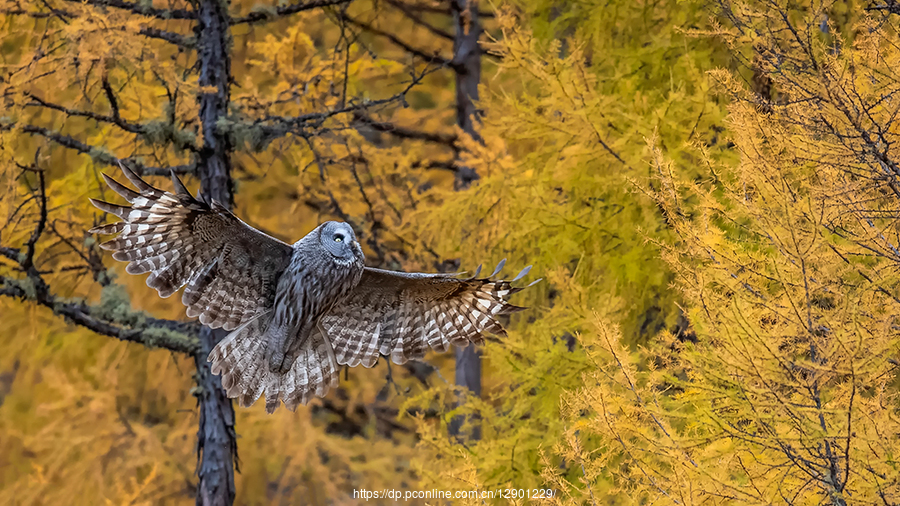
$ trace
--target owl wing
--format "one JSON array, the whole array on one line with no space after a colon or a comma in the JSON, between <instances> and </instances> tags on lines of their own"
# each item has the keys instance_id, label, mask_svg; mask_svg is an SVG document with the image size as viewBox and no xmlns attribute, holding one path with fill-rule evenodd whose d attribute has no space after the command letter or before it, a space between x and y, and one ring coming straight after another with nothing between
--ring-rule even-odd
<instances>
[{"instance_id":1,"label":"owl wing","mask_svg":"<svg viewBox=\"0 0 900 506\"><path fill-rule=\"evenodd\" d=\"M149 185L129 169L123 166L123 173L140 192L135 192L105 174L103 176L110 188L127 200L132 206L121 206L92 199L92 203L102 211L116 215L124 221L94 228L89 232L101 234L120 234L115 239L101 244L101 248L113 251L113 259L129 262L125 270L131 274L150 273L146 285L156 289L161 297L168 297L187 284L182 300L190 317L199 316L200 322L212 328L234 329L273 305L278 280L290 261L292 247L247 225L214 200L211 205L193 198L176 175L171 175L176 193L164 192Z\"/></svg>"},{"instance_id":2,"label":"owl wing","mask_svg":"<svg viewBox=\"0 0 900 506\"><path fill-rule=\"evenodd\" d=\"M483 342L482 332L504 335L505 331L495 317L524 309L507 303L507 297L523 289L512 287L511 283L521 279L530 269L529 265L512 280L508 281L490 279L503 268L503 261L489 278L477 279L478 272L471 278L461 279L451 274L405 273L366 268L360 282L347 298L335 306L320 320L332 344L337 362L343 365L372 367L380 355L390 356L394 363L403 364L408 360L422 358L429 346L439 352L446 351L450 344L464 346L471 342L478 344Z\"/></svg>"}]
</instances>

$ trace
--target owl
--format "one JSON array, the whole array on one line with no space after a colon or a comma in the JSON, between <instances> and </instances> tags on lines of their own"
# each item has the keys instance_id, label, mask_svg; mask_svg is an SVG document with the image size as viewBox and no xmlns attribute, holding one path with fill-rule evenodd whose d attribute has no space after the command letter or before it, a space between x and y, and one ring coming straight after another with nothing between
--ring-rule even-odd
<instances>
[{"instance_id":1,"label":"owl","mask_svg":"<svg viewBox=\"0 0 900 506\"><path fill-rule=\"evenodd\" d=\"M477 278L480 268L466 280L454 274L403 273L365 267L364 254L352 228L344 222L326 221L291 246L244 223L218 202L207 203L193 197L173 172L174 194L154 188L124 166L124 175L139 191L132 190L103 173L107 185L131 204L127 207L92 199L93 206L124 220L92 229L90 233L119 235L100 246L112 252L115 260L128 262L126 271L131 274L150 273L145 283L165 298L186 286L181 299L189 317L197 317L206 326L232 331L208 354L213 374L220 374L226 394L248 408L265 393L266 411L272 414L282 402L292 411L315 396L323 397L337 382L339 365L373 367L381 355L398 364L423 357L428 347L443 353L452 345L482 344L483 333L506 334L496 317L524 309L507 303L508 297L524 288L510 286L529 272L529 265L510 281L494 280L504 262L487 278Z\"/></svg>"}]
</instances>

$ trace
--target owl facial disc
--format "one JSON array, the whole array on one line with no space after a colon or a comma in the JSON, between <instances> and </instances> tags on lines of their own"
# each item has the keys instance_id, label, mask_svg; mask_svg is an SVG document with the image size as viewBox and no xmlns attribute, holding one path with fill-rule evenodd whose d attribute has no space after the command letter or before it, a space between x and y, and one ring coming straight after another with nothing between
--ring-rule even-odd
<instances>
[{"instance_id":1,"label":"owl facial disc","mask_svg":"<svg viewBox=\"0 0 900 506\"><path fill-rule=\"evenodd\" d=\"M340 263L351 262L362 256L362 250L351 227L346 223L333 221L329 221L322 224L320 230L319 239L321 244L325 249L329 253Z\"/></svg>"}]
</instances>

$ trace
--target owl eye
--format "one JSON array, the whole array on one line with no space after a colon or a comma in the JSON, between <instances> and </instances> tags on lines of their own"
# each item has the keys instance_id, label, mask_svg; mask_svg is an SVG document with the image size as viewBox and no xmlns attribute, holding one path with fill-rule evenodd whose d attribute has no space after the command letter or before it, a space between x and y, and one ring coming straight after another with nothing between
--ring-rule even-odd
<instances>
[{"instance_id":1,"label":"owl eye","mask_svg":"<svg viewBox=\"0 0 900 506\"><path fill-rule=\"evenodd\" d=\"M334 237L334 241L337 242L343 242L344 238L344 236L339 234L336 234Z\"/></svg>"}]
</instances>

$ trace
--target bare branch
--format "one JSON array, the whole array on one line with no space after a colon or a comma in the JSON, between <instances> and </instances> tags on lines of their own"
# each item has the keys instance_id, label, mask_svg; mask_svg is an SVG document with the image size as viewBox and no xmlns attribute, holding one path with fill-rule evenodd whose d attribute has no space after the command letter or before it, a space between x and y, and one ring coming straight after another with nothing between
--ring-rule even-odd
<instances>
[{"instance_id":1,"label":"bare branch","mask_svg":"<svg viewBox=\"0 0 900 506\"><path fill-rule=\"evenodd\" d=\"M229 24L234 25L246 23L256 23L269 21L301 12L317 8L344 4L348 4L352 0L313 0L308 2L277 7L273 12L259 11L252 12L247 16L231 19Z\"/></svg>"},{"instance_id":2,"label":"bare branch","mask_svg":"<svg viewBox=\"0 0 900 506\"><path fill-rule=\"evenodd\" d=\"M414 11L434 13L439 14L450 15L452 10L448 7L438 7L434 5L430 5L413 3L414 4L404 4L407 9ZM491 18L496 17L494 13L490 11L478 11L478 16L484 18Z\"/></svg>"},{"instance_id":3,"label":"bare branch","mask_svg":"<svg viewBox=\"0 0 900 506\"><path fill-rule=\"evenodd\" d=\"M870 11L884 11L891 14L900 14L900 3L895 0L887 0L885 4L877 5L871 5L865 8L865 10Z\"/></svg>"},{"instance_id":4,"label":"bare branch","mask_svg":"<svg viewBox=\"0 0 900 506\"><path fill-rule=\"evenodd\" d=\"M415 23L426 28L434 34L448 40L453 40L454 36L449 32L442 29L438 28L422 19L410 6L398 0L387 0L387 3L395 7Z\"/></svg>"},{"instance_id":5,"label":"bare branch","mask_svg":"<svg viewBox=\"0 0 900 506\"><path fill-rule=\"evenodd\" d=\"M139 33L147 37L165 41L185 49L193 49L195 46L195 42L193 38L173 32L147 27L140 29Z\"/></svg>"},{"instance_id":6,"label":"bare branch","mask_svg":"<svg viewBox=\"0 0 900 506\"><path fill-rule=\"evenodd\" d=\"M41 19L50 17L55 14L44 12L29 11L22 9L11 9L9 10L0 10L0 15L21 15L26 16L37 19Z\"/></svg>"},{"instance_id":7,"label":"bare branch","mask_svg":"<svg viewBox=\"0 0 900 506\"><path fill-rule=\"evenodd\" d=\"M48 102L37 96L30 93L26 95L33 100L33 103L26 104L26 106L39 107L43 107L61 112L68 116L83 117L99 121L113 124L130 133L139 134L143 134L145 131L141 125L130 123L123 120L119 117L117 104L114 98L109 99L113 110L113 116L100 114L89 111L84 111L66 108L62 106Z\"/></svg>"},{"instance_id":8,"label":"bare branch","mask_svg":"<svg viewBox=\"0 0 900 506\"><path fill-rule=\"evenodd\" d=\"M123 120L119 114L118 105L117 101L108 82L104 79L104 90L110 103L113 114L111 116L87 111L66 108L60 105L48 102L37 96L30 93L26 95L35 102L25 105L36 107L43 107L58 111L70 116L87 118L102 122L113 124L130 133L141 135L148 135L148 129L146 125L133 123ZM168 140L179 149L186 149L193 152L197 152L199 148L193 144L177 137L173 135L168 135Z\"/></svg>"},{"instance_id":9,"label":"bare branch","mask_svg":"<svg viewBox=\"0 0 900 506\"><path fill-rule=\"evenodd\" d=\"M144 27L139 32L140 34L150 38L160 39L186 49L192 49L194 46L193 38L182 35L177 33L149 27ZM51 12L28 11L23 9L1 10L0 14L9 15L22 15L37 19L55 16L59 18L66 23L71 19L77 16L71 12L55 8L44 2L46 6ZM102 4L102 2L94 1L90 1L88 3L94 5ZM157 10L161 12L170 12L163 10Z\"/></svg>"},{"instance_id":10,"label":"bare branch","mask_svg":"<svg viewBox=\"0 0 900 506\"><path fill-rule=\"evenodd\" d=\"M447 145L449 147L456 149L458 137L454 134L449 134L434 132L429 132L401 126L391 123L378 121L372 118L361 111L354 112L354 119L377 131L388 133L396 137L405 139L420 140Z\"/></svg>"},{"instance_id":11,"label":"bare branch","mask_svg":"<svg viewBox=\"0 0 900 506\"><path fill-rule=\"evenodd\" d=\"M366 100L350 104L344 107L325 112L311 113L295 117L274 116L269 115L251 122L250 126L260 129L261 134L267 142L288 134L293 134L304 138L308 138L319 133L326 120L342 114L351 113L397 102L406 103L405 97L410 90L421 82L425 76L437 69L431 69L414 76L405 89L390 97L377 100Z\"/></svg>"},{"instance_id":12,"label":"bare branch","mask_svg":"<svg viewBox=\"0 0 900 506\"><path fill-rule=\"evenodd\" d=\"M102 148L84 143L70 136L59 133L46 128L33 125L26 125L19 127L23 132L43 137L59 145L90 156L97 162L109 165L124 164L141 175L156 175L167 176L173 171L177 174L194 174L195 165L190 164L167 167L154 167L146 166L132 158L117 158Z\"/></svg>"},{"instance_id":13,"label":"bare branch","mask_svg":"<svg viewBox=\"0 0 900 506\"><path fill-rule=\"evenodd\" d=\"M29 297L29 292L22 283L5 277L0 277L0 295L25 300L30 300L51 310L71 322L100 334L115 338L123 341L139 343L149 347L157 347L191 355L197 347L195 335L199 328L195 325L173 321L147 318L143 328L126 328L92 316L91 313L98 310L82 302L66 302L53 295L46 293L34 298Z\"/></svg>"},{"instance_id":14,"label":"bare branch","mask_svg":"<svg viewBox=\"0 0 900 506\"><path fill-rule=\"evenodd\" d=\"M427 161L417 160L410 165L415 168L423 167L427 169L441 169L450 171L455 173L460 170L460 167L456 165L455 161L441 161L433 160Z\"/></svg>"},{"instance_id":15,"label":"bare branch","mask_svg":"<svg viewBox=\"0 0 900 506\"><path fill-rule=\"evenodd\" d=\"M47 218L47 198L45 188L45 180L43 171L39 170L37 172L39 179L38 189L40 208L39 220L32 234L29 238L26 244L26 252L24 256L20 261L21 266L26 272L30 272L34 268L34 261L35 247L37 242L40 238L46 226ZM39 154L39 149L35 156L36 160Z\"/></svg>"},{"instance_id":16,"label":"bare branch","mask_svg":"<svg viewBox=\"0 0 900 506\"><path fill-rule=\"evenodd\" d=\"M393 34L385 31L365 22L357 20L344 13L340 13L339 18L372 34L386 38L394 44L415 56L416 56L428 63L433 63L442 66L456 67L456 65L449 60L437 54L431 54L421 49L414 47L410 44L400 39Z\"/></svg>"},{"instance_id":17,"label":"bare branch","mask_svg":"<svg viewBox=\"0 0 900 506\"><path fill-rule=\"evenodd\" d=\"M106 73L104 73L102 77L102 86L108 100L112 114L115 119L121 120L120 113L117 100L110 84Z\"/></svg>"},{"instance_id":18,"label":"bare branch","mask_svg":"<svg viewBox=\"0 0 900 506\"><path fill-rule=\"evenodd\" d=\"M152 318L139 312L129 311L127 316L128 322L118 323L102 317L103 310L89 305L82 301L67 301L52 293L50 285L46 282L37 267L34 258L36 246L46 228L48 213L44 172L35 166L29 168L38 175L38 186L34 191L38 194L39 217L31 235L25 245L25 249L6 247L0 247L0 254L16 263L25 274L25 279L15 279L0 275L0 295L34 302L49 309L70 321L98 333L125 341L136 342L152 347L162 347L176 352L193 353L197 347L196 335L199 329L197 323L186 323Z\"/></svg>"},{"instance_id":19,"label":"bare branch","mask_svg":"<svg viewBox=\"0 0 900 506\"><path fill-rule=\"evenodd\" d=\"M159 19L196 19L196 12L184 9L161 9L152 7L149 3L140 3L128 2L121 0L84 0L84 3L95 6L112 7L130 11L136 14L140 14L155 17ZM71 2L82 3L82 0L65 0Z\"/></svg>"}]
</instances>

